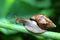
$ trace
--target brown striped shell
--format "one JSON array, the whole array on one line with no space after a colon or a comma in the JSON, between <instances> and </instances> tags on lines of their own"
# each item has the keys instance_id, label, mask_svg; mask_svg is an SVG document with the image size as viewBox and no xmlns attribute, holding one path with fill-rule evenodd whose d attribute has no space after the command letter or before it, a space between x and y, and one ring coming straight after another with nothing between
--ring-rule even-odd
<instances>
[{"instance_id":1,"label":"brown striped shell","mask_svg":"<svg viewBox=\"0 0 60 40\"><path fill-rule=\"evenodd\" d=\"M56 27L56 25L47 17L43 15L39 15L41 14L37 15L36 15L30 18L30 20L33 20L37 22L38 26L42 28L43 29L51 28L52 27Z\"/></svg>"}]
</instances>

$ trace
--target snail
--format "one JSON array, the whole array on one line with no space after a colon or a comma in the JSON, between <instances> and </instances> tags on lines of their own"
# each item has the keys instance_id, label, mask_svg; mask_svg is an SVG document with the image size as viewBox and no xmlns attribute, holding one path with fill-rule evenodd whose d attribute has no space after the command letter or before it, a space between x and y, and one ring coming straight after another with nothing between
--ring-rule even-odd
<instances>
[{"instance_id":1,"label":"snail","mask_svg":"<svg viewBox=\"0 0 60 40\"><path fill-rule=\"evenodd\" d=\"M30 19L18 18L16 19L16 23L22 22L23 23L25 28L29 31L35 33L41 33L45 32L47 28L54 27L56 27L56 25L47 17L43 15L39 15L41 14L37 15L36 15L30 18Z\"/></svg>"}]
</instances>

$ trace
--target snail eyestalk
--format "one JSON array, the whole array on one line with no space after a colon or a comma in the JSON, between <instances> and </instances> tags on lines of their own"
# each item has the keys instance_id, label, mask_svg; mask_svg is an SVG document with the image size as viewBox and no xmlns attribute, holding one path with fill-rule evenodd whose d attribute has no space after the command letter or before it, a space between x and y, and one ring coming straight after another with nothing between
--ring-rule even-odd
<instances>
[{"instance_id":1,"label":"snail eyestalk","mask_svg":"<svg viewBox=\"0 0 60 40\"><path fill-rule=\"evenodd\" d=\"M24 23L26 22L26 19L22 18L17 18L16 21L17 24L21 22Z\"/></svg>"}]
</instances>

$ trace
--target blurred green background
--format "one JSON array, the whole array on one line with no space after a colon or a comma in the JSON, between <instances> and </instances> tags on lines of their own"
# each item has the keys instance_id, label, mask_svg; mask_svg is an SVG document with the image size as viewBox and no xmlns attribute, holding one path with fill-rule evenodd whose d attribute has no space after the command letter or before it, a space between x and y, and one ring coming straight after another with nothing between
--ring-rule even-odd
<instances>
[{"instance_id":1,"label":"blurred green background","mask_svg":"<svg viewBox=\"0 0 60 40\"><path fill-rule=\"evenodd\" d=\"M15 21L16 23L15 19L18 17L23 18L27 18L28 19L32 16L38 14L42 14L47 16L58 26L56 28L48 29L46 30L56 32L60 32L60 0L0 0L0 23L2 19L4 22L6 18L8 21L5 22L8 23L8 22L12 24L16 24ZM41 38L37 38L31 35L19 32L8 29L1 27L0 28L0 40L54 40L56 39L44 38L45 39ZM18 24L16 25L20 25L22 24Z\"/></svg>"}]
</instances>

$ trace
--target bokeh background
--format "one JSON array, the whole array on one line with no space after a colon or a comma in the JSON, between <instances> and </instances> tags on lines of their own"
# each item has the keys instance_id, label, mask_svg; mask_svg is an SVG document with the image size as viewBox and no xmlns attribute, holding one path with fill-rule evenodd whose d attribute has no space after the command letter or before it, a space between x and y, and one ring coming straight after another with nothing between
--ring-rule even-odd
<instances>
[{"instance_id":1,"label":"bokeh background","mask_svg":"<svg viewBox=\"0 0 60 40\"><path fill-rule=\"evenodd\" d=\"M27 18L28 19L32 16L38 14L42 14L47 16L58 26L55 28L48 29L46 30L60 33L60 0L0 0L0 21L1 19L5 19L9 20L7 21L6 22L10 21L9 22L13 24L15 24L15 19L18 17L23 18ZM44 39L42 38L40 39L39 39L31 35L19 32L14 31L4 28L0 27L0 40L56 40L54 39L46 39L48 38ZM19 25L21 24L16 24Z\"/></svg>"}]
</instances>

